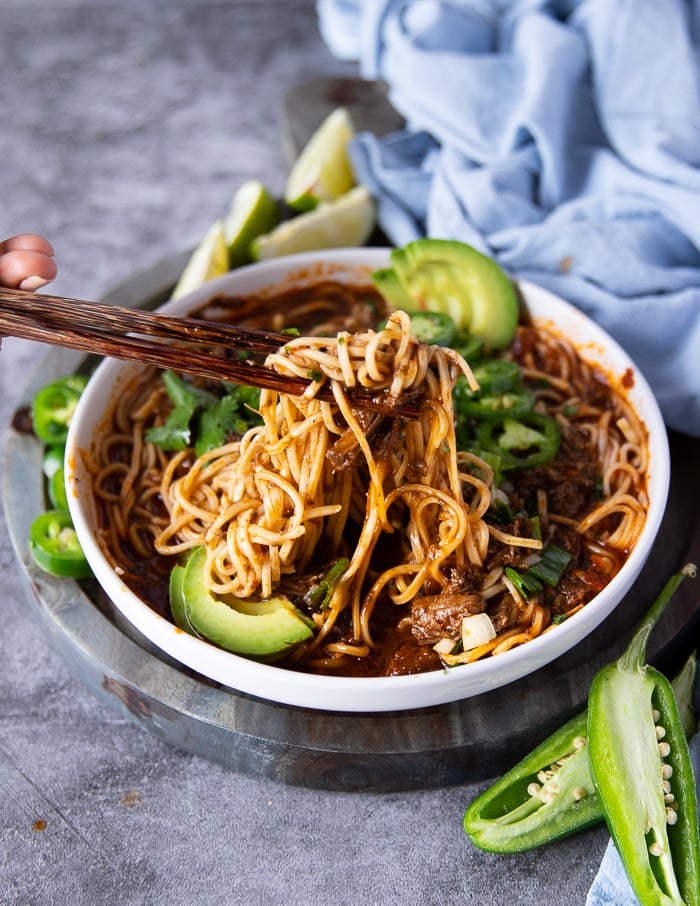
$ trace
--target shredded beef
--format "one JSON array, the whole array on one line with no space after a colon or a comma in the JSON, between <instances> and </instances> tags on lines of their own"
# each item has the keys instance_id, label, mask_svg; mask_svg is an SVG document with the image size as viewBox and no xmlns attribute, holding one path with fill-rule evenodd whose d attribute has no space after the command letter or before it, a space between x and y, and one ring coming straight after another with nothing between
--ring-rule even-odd
<instances>
[{"instance_id":1,"label":"shredded beef","mask_svg":"<svg viewBox=\"0 0 700 906\"><path fill-rule=\"evenodd\" d=\"M348 427L338 438L327 452L327 457L334 471L340 471L354 467L363 455L353 431ZM359 425L366 437L370 438L375 434L384 420L383 416L363 411L358 411L354 413Z\"/></svg>"},{"instance_id":2,"label":"shredded beef","mask_svg":"<svg viewBox=\"0 0 700 906\"><path fill-rule=\"evenodd\" d=\"M450 567L447 577L448 581L443 593L470 592L474 592L481 588L483 580L483 574L481 568L475 565L468 564L461 567Z\"/></svg>"},{"instance_id":3,"label":"shredded beef","mask_svg":"<svg viewBox=\"0 0 700 906\"><path fill-rule=\"evenodd\" d=\"M392 676L421 673L440 669L441 663L439 656L430 646L418 644L415 640L407 640L400 643L387 660L382 673L386 676Z\"/></svg>"},{"instance_id":4,"label":"shredded beef","mask_svg":"<svg viewBox=\"0 0 700 906\"><path fill-rule=\"evenodd\" d=\"M485 608L484 598L478 594L453 593L416 597L412 604L412 631L416 639L425 644L433 643L442 638L458 638L461 632L461 622L463 617L484 612Z\"/></svg>"},{"instance_id":5,"label":"shredded beef","mask_svg":"<svg viewBox=\"0 0 700 906\"><path fill-rule=\"evenodd\" d=\"M502 599L499 603L494 606L489 608L488 613L495 630L497 634L513 625L516 621L515 614L515 610L511 603L506 599Z\"/></svg>"},{"instance_id":6,"label":"shredded beef","mask_svg":"<svg viewBox=\"0 0 700 906\"><path fill-rule=\"evenodd\" d=\"M552 606L552 611L553 615L569 612L580 604L585 604L587 600L590 596L591 590L590 586L577 576L564 575L556 587L556 592Z\"/></svg>"},{"instance_id":7,"label":"shredded beef","mask_svg":"<svg viewBox=\"0 0 700 906\"><path fill-rule=\"evenodd\" d=\"M519 569L527 568L528 561L533 551L529 548L512 545L504 545L499 542L491 544L487 560L484 566L484 572L499 566L509 566ZM504 533L524 538L533 538L532 521L527 517L517 516L511 525L498 525Z\"/></svg>"}]
</instances>

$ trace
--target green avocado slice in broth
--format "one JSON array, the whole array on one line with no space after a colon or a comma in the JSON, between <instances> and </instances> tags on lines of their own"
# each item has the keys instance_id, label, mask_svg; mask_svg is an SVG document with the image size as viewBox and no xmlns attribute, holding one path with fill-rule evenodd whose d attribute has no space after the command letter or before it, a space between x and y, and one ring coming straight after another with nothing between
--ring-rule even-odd
<instances>
[{"instance_id":1,"label":"green avocado slice in broth","mask_svg":"<svg viewBox=\"0 0 700 906\"><path fill-rule=\"evenodd\" d=\"M206 555L204 548L194 548L181 575L177 574L170 588L175 594L175 614L181 621L181 627L190 627L196 634L229 651L256 659L271 660L281 656L300 643L309 639L313 634L313 622L294 606L286 596L281 595L265 600L253 601L232 596L218 597L212 594L205 585L204 574Z\"/></svg>"}]
</instances>

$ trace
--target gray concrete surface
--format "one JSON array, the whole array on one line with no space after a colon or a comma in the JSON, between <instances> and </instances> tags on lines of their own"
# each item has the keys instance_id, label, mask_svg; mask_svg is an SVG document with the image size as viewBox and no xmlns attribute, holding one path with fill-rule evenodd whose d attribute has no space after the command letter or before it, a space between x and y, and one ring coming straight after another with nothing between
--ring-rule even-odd
<instances>
[{"instance_id":1,"label":"gray concrete surface","mask_svg":"<svg viewBox=\"0 0 700 906\"><path fill-rule=\"evenodd\" d=\"M600 828L542 851L512 858L490 857L470 847L460 827L464 809L477 790L470 787L385 795L321 793L240 775L168 747L98 701L53 651L25 601L5 526L0 520L0 791L0 903L21 906L119 904L349 904L417 906L424 904L583 904L608 836ZM58 293L94 299L138 271L194 244L244 179L255 175L279 193L286 172L278 121L286 91L312 76L353 73L329 55L318 36L312 0L140 0L79 2L75 0L0 0L0 234L40 231L55 244L61 274L52 288ZM6 426L40 347L5 339L0 354L0 425Z\"/></svg>"}]
</instances>

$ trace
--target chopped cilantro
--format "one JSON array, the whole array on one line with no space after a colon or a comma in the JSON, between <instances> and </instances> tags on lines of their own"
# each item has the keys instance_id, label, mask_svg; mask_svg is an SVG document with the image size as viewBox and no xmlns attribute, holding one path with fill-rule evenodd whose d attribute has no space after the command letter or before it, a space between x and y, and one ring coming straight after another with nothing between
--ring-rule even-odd
<instances>
[{"instance_id":1,"label":"chopped cilantro","mask_svg":"<svg viewBox=\"0 0 700 906\"><path fill-rule=\"evenodd\" d=\"M195 445L196 455L201 455L206 451L223 445L231 435L243 435L251 425L259 421L256 410L259 405L259 390L244 386L232 385L227 394L210 407L203 409L199 419L199 430Z\"/></svg>"},{"instance_id":2,"label":"chopped cilantro","mask_svg":"<svg viewBox=\"0 0 700 906\"><path fill-rule=\"evenodd\" d=\"M253 388L230 384L226 384L226 394L221 397L188 383L172 371L165 371L162 376L166 391L174 407L163 424L146 431L146 441L153 443L168 451L179 451L193 446L198 455L225 443L232 434L242 434L252 425L258 422L259 391Z\"/></svg>"}]
</instances>

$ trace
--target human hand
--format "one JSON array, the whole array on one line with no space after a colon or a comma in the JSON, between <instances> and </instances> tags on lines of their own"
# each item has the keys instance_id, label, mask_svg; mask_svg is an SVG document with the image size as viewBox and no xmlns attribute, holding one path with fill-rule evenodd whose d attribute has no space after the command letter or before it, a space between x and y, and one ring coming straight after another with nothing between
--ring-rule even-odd
<instances>
[{"instance_id":1,"label":"human hand","mask_svg":"<svg viewBox=\"0 0 700 906\"><path fill-rule=\"evenodd\" d=\"M46 239L36 234L29 233L19 235L0 241L0 286L32 291L37 289L54 279L57 273L53 247Z\"/></svg>"}]
</instances>

